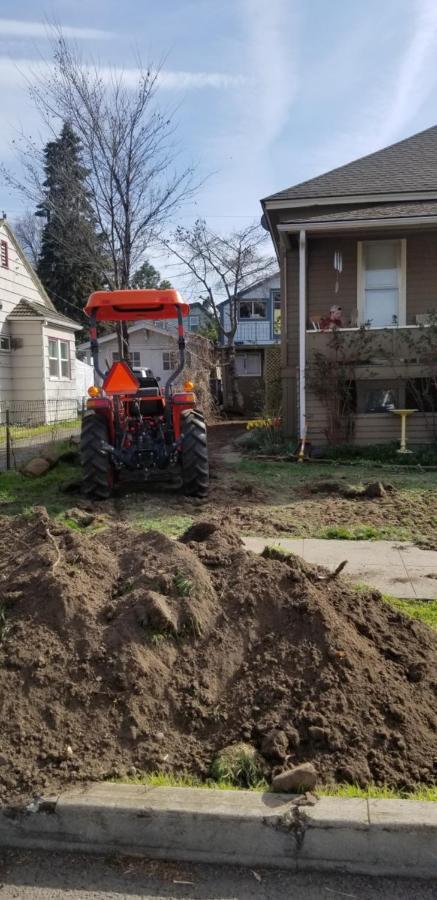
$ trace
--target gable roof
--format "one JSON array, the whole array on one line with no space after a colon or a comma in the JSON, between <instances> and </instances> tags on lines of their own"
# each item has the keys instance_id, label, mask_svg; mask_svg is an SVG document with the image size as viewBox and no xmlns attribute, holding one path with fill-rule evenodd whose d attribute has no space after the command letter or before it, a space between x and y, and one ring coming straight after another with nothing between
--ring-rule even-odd
<instances>
[{"instance_id":1,"label":"gable roof","mask_svg":"<svg viewBox=\"0 0 437 900\"><path fill-rule=\"evenodd\" d=\"M237 292L236 297L240 298L247 294L250 296L250 293L264 285L268 286L270 282L281 279L279 270L248 285ZM231 301L227 298L216 305L219 310ZM266 297L268 297L271 288L266 287Z\"/></svg>"},{"instance_id":2,"label":"gable roof","mask_svg":"<svg viewBox=\"0 0 437 900\"><path fill-rule=\"evenodd\" d=\"M30 263L21 247L20 243L17 239L13 230L5 218L0 218L0 227L4 228L22 263L25 267L34 283L36 288L37 289L49 310L55 310L55 306L49 297L43 285L33 267Z\"/></svg>"},{"instance_id":3,"label":"gable roof","mask_svg":"<svg viewBox=\"0 0 437 900\"><path fill-rule=\"evenodd\" d=\"M83 327L76 322L59 313L52 307L47 307L43 304L32 301L21 299L17 305L6 318L9 320L29 318L47 319L51 322L71 328L78 331Z\"/></svg>"},{"instance_id":4,"label":"gable roof","mask_svg":"<svg viewBox=\"0 0 437 900\"><path fill-rule=\"evenodd\" d=\"M383 149L363 157L309 180L303 182L267 197L264 202L275 200L292 200L355 195L400 193L437 191L437 125Z\"/></svg>"}]
</instances>

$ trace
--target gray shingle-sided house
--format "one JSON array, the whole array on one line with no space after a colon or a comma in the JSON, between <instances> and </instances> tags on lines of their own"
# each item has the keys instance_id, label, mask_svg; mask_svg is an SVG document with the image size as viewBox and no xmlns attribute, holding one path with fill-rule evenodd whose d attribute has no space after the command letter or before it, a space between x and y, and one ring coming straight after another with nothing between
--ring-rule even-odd
<instances>
[{"instance_id":1,"label":"gray shingle-sided house","mask_svg":"<svg viewBox=\"0 0 437 900\"><path fill-rule=\"evenodd\" d=\"M0 404L2 409L7 404L34 404L36 420L47 421L66 417L65 404L70 400L73 408L78 396L75 345L75 332L80 330L80 326L57 311L20 247L11 228L5 220L0 220Z\"/></svg>"},{"instance_id":2,"label":"gray shingle-sided house","mask_svg":"<svg viewBox=\"0 0 437 900\"><path fill-rule=\"evenodd\" d=\"M275 273L239 291L236 297L237 330L234 337L236 352L235 359L239 390L243 400L245 412L250 413L267 409L278 412L279 346L281 331L280 302L280 273ZM218 307L222 325L225 330L230 328L229 311L229 300L224 300ZM223 337L222 344L227 343Z\"/></svg>"},{"instance_id":3,"label":"gray shingle-sided house","mask_svg":"<svg viewBox=\"0 0 437 900\"><path fill-rule=\"evenodd\" d=\"M437 312L437 126L334 170L263 199L263 223L272 236L280 264L282 340L281 361L283 412L287 432L302 435L307 424L309 440L322 444L329 438L332 407L321 389L314 388L314 367L316 360L333 358L338 351L338 344L348 339L349 403L352 428L348 438L358 444L383 443L399 438L399 419L391 410L400 407L418 408L407 425L411 443L423 443L436 439L437 381L432 372L437 360L430 337L432 316ZM341 327L337 333L329 330L334 320Z\"/></svg>"}]
</instances>

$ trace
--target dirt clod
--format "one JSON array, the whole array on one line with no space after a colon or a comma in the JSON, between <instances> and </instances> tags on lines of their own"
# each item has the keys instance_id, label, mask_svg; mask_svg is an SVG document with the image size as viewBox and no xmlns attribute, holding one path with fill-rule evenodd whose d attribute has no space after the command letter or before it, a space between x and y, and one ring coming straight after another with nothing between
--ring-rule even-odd
<instances>
[{"instance_id":1,"label":"dirt clod","mask_svg":"<svg viewBox=\"0 0 437 900\"><path fill-rule=\"evenodd\" d=\"M110 773L164 769L207 777L223 747L251 746L237 761L243 782L255 783L285 765L290 769L309 762L317 769L319 783L343 779L364 785L370 781L402 788L435 776L430 763L435 757L435 725L437 634L393 609L374 591L355 592L341 577L331 583L318 580L321 570L292 557L258 557L244 550L238 532L225 519L197 523L178 543L156 532L141 532L118 523L91 534L52 520L42 507L29 517L3 518L0 524L0 594L4 621L0 633L0 802L7 803L79 782L110 777Z\"/></svg>"}]
</instances>

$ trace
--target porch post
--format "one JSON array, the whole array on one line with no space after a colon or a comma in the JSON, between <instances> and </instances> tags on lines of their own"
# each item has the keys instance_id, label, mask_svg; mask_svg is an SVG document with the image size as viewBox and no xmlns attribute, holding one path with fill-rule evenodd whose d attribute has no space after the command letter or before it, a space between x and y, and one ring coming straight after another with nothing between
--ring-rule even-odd
<instances>
[{"instance_id":1,"label":"porch post","mask_svg":"<svg viewBox=\"0 0 437 900\"><path fill-rule=\"evenodd\" d=\"M305 381L306 359L306 232L303 228L299 233L299 426L300 438L303 439L305 428L306 406L306 392Z\"/></svg>"}]
</instances>

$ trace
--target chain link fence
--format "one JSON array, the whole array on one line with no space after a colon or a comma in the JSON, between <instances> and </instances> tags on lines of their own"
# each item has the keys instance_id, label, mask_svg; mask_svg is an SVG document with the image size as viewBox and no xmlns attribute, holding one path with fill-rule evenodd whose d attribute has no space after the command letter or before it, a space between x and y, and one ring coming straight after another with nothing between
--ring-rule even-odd
<instances>
[{"instance_id":1,"label":"chain link fence","mask_svg":"<svg viewBox=\"0 0 437 900\"><path fill-rule=\"evenodd\" d=\"M0 401L0 471L16 468L55 442L69 439L71 436L79 434L84 401L73 398L42 401Z\"/></svg>"}]
</instances>

